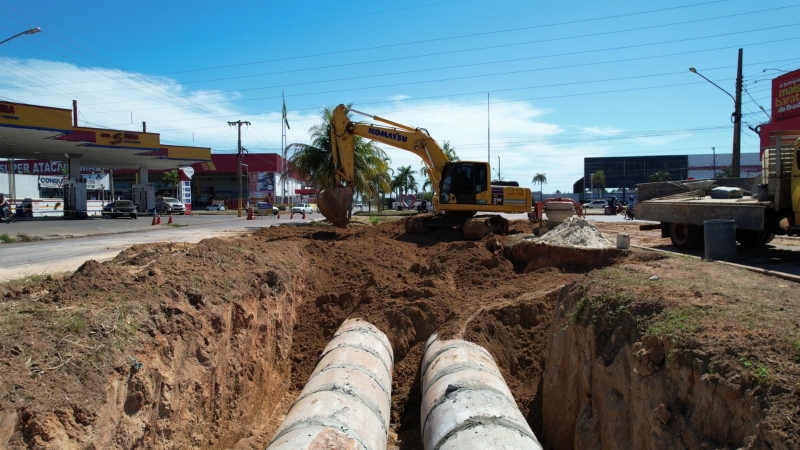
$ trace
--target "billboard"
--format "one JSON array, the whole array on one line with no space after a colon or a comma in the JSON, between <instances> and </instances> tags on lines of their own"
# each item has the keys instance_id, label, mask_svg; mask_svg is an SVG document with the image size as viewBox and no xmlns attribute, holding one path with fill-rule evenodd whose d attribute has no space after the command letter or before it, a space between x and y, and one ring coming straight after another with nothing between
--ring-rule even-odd
<instances>
[{"instance_id":1,"label":"billboard","mask_svg":"<svg viewBox=\"0 0 800 450\"><path fill-rule=\"evenodd\" d=\"M250 197L253 199L269 199L274 197L275 183L275 172L250 172L249 185Z\"/></svg>"},{"instance_id":2,"label":"billboard","mask_svg":"<svg viewBox=\"0 0 800 450\"><path fill-rule=\"evenodd\" d=\"M800 69L799 69L773 79L772 84L772 120L773 122L790 118L800 116Z\"/></svg>"},{"instance_id":3,"label":"billboard","mask_svg":"<svg viewBox=\"0 0 800 450\"><path fill-rule=\"evenodd\" d=\"M72 121L71 110L7 102L0 102L0 126L6 126L67 131L72 129Z\"/></svg>"}]
</instances>

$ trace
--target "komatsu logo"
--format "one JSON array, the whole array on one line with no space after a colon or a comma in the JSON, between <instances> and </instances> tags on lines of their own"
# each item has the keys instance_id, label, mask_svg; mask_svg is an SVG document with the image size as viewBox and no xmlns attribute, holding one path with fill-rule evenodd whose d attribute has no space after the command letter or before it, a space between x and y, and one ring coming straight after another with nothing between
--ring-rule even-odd
<instances>
[{"instance_id":1,"label":"komatsu logo","mask_svg":"<svg viewBox=\"0 0 800 450\"><path fill-rule=\"evenodd\" d=\"M388 139L395 140L402 142L407 142L408 137L401 134L397 133L388 132L383 130L373 128L369 128L368 133L376 136Z\"/></svg>"}]
</instances>

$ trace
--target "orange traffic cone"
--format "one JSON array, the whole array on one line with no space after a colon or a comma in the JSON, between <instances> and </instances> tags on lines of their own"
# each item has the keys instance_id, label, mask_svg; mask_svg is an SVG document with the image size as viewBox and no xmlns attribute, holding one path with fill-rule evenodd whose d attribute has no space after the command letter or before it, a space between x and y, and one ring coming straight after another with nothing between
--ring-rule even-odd
<instances>
[{"instance_id":1,"label":"orange traffic cone","mask_svg":"<svg viewBox=\"0 0 800 450\"><path fill-rule=\"evenodd\" d=\"M151 225L157 225L157 215L154 214Z\"/></svg>"},{"instance_id":2,"label":"orange traffic cone","mask_svg":"<svg viewBox=\"0 0 800 450\"><path fill-rule=\"evenodd\" d=\"M167 222L168 226L169 225L173 224L173 217L171 213L169 216L168 224Z\"/></svg>"},{"instance_id":3,"label":"orange traffic cone","mask_svg":"<svg viewBox=\"0 0 800 450\"><path fill-rule=\"evenodd\" d=\"M161 225L161 220L160 215L157 215L156 218L156 225Z\"/></svg>"},{"instance_id":4,"label":"orange traffic cone","mask_svg":"<svg viewBox=\"0 0 800 450\"><path fill-rule=\"evenodd\" d=\"M306 218L306 214L305 209L303 212L302 219L305 220Z\"/></svg>"},{"instance_id":5,"label":"orange traffic cone","mask_svg":"<svg viewBox=\"0 0 800 450\"><path fill-rule=\"evenodd\" d=\"M277 215L277 219L280 219L280 211L278 211Z\"/></svg>"}]
</instances>

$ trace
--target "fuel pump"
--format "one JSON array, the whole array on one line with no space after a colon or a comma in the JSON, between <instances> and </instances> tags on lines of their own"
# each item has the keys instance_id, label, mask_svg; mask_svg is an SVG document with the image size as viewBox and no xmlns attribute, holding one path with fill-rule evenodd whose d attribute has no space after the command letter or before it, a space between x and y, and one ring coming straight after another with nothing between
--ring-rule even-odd
<instances>
[{"instance_id":1,"label":"fuel pump","mask_svg":"<svg viewBox=\"0 0 800 450\"><path fill-rule=\"evenodd\" d=\"M87 209L87 184L84 176L63 181L64 218L83 219L88 218Z\"/></svg>"},{"instance_id":2,"label":"fuel pump","mask_svg":"<svg viewBox=\"0 0 800 450\"><path fill-rule=\"evenodd\" d=\"M152 212L155 208L155 184L151 183L146 184L132 184L132 198L137 207L139 213L147 213Z\"/></svg>"}]
</instances>

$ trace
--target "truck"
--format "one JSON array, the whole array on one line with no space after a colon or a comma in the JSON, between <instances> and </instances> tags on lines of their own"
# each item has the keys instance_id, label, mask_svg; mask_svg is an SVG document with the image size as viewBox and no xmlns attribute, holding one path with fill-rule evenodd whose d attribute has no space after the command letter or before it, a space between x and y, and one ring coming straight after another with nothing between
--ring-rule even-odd
<instances>
[{"instance_id":1,"label":"truck","mask_svg":"<svg viewBox=\"0 0 800 450\"><path fill-rule=\"evenodd\" d=\"M744 246L755 246L768 244L776 235L787 235L800 234L800 134L800 130L769 131L769 145L762 153L762 173L754 178L735 178L673 182L646 183L638 185L639 202L635 207L636 220L659 222L653 225L641 225L641 229L660 228L662 237L669 237L676 247L687 250L699 248L703 243L703 223L708 220L734 220L737 241Z\"/></svg>"},{"instance_id":2,"label":"truck","mask_svg":"<svg viewBox=\"0 0 800 450\"><path fill-rule=\"evenodd\" d=\"M467 239L480 239L488 233L504 234L508 232L508 220L496 213L527 213L531 211L532 197L530 189L521 187L515 182L492 182L490 164L480 161L450 161L447 155L425 129L400 124L387 119L361 112L340 104L334 109L331 122L331 143L335 185L319 193L317 203L320 211L334 226L345 227L348 223L354 195L355 165L354 136L359 136L413 153L422 159L426 167L434 192L432 199L434 213L418 214L407 219L405 223L405 233L424 233L440 227L460 228ZM381 124L353 122L349 116L351 112L371 118ZM476 214L484 211L491 214Z\"/></svg>"}]
</instances>

